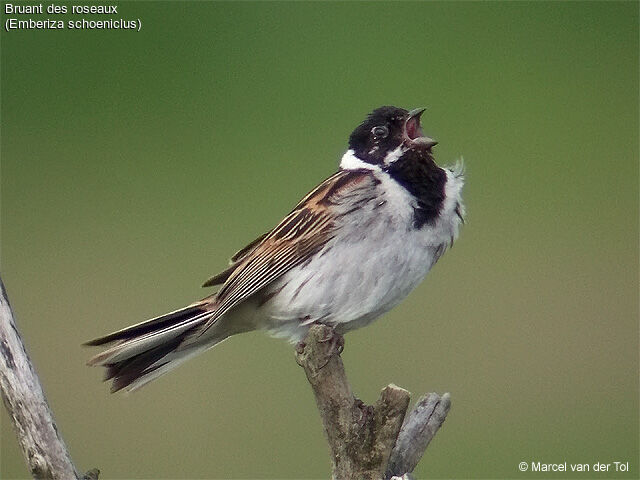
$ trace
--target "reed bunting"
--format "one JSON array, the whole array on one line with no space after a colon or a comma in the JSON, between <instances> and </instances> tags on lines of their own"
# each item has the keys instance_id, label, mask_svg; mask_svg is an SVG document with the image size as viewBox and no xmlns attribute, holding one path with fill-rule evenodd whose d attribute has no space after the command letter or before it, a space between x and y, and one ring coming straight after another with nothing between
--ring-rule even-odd
<instances>
[{"instance_id":1,"label":"reed bunting","mask_svg":"<svg viewBox=\"0 0 640 480\"><path fill-rule=\"evenodd\" d=\"M373 111L350 135L348 149L342 157L339 170L306 195L277 226L252 242L233 256L229 268L205 281L204 287L221 285L217 292L183 308L90 341L87 346L111 345L87 363L106 367L105 380L112 379L112 391L137 389L192 357L236 334L260 329L293 342L301 341L312 323L329 324L338 335L367 325L402 301L419 283L456 238L464 215L462 200L463 172L461 162L451 168L441 168L434 161L432 149L437 143L423 134L419 120L424 109L406 110L385 105Z\"/></svg>"}]
</instances>

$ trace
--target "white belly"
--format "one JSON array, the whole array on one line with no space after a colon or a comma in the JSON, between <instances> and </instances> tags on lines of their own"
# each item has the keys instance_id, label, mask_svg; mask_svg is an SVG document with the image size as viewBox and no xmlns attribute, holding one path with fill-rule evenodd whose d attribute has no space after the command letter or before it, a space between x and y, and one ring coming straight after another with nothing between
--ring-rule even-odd
<instances>
[{"instance_id":1,"label":"white belly","mask_svg":"<svg viewBox=\"0 0 640 480\"><path fill-rule=\"evenodd\" d=\"M265 290L265 298L270 298L261 306L262 326L275 336L288 337L293 343L303 339L311 323L316 322L335 326L338 332L343 333L366 325L398 304L416 287L457 235L460 218L454 211L459 199L459 188L455 189L456 201L446 201L440 218L432 225L425 225L418 231L413 226L413 210L408 200L408 192L396 185L387 185L383 182L385 204L376 208L372 204L350 215L338 230L339 234L308 262L293 269Z\"/></svg>"}]
</instances>

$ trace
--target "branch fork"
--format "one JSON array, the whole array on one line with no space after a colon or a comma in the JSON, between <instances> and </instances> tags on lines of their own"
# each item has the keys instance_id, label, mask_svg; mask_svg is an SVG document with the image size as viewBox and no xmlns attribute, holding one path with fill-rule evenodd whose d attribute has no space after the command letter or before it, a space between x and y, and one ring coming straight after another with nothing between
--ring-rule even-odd
<instances>
[{"instance_id":1,"label":"branch fork","mask_svg":"<svg viewBox=\"0 0 640 480\"><path fill-rule=\"evenodd\" d=\"M353 395L340 355L343 343L342 337L337 334L328 326L314 324L305 339L296 347L296 361L304 370L313 391L329 445L332 463L332 479L337 480L359 479L376 480L399 478L410 478L410 474L420 460L427 446L445 419L450 407L450 396L432 393L420 398L412 411L407 415L410 398L409 392L393 384L385 387L374 405L367 405Z\"/></svg>"},{"instance_id":2,"label":"branch fork","mask_svg":"<svg viewBox=\"0 0 640 480\"><path fill-rule=\"evenodd\" d=\"M330 448L332 464L332 479L337 480L409 480L429 443L444 421L450 407L450 395L430 393L421 398L407 415L410 397L409 392L393 384L385 387L374 405L367 405L353 395L340 355L345 341L328 326L313 325L304 341L296 347L296 361L302 367L313 390ZM17 328L4 286L0 278L0 391L12 421L27 464L34 478L96 480L100 471L93 469L83 475L76 470L66 446L62 440L34 368L29 358Z\"/></svg>"}]
</instances>

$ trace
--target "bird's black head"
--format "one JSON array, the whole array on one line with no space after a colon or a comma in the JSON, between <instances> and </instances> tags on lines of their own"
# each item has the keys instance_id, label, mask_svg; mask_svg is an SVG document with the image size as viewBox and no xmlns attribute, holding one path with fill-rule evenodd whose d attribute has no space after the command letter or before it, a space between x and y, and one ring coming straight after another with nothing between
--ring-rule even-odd
<instances>
[{"instance_id":1,"label":"bird's black head","mask_svg":"<svg viewBox=\"0 0 640 480\"><path fill-rule=\"evenodd\" d=\"M383 166L388 165L399 158L408 150L420 150L429 153L432 147L438 143L423 134L420 123L420 117L425 109L417 109L409 111L401 108L390 106L384 106L374 110L352 133L349 139L349 147L358 159L371 164Z\"/></svg>"}]
</instances>

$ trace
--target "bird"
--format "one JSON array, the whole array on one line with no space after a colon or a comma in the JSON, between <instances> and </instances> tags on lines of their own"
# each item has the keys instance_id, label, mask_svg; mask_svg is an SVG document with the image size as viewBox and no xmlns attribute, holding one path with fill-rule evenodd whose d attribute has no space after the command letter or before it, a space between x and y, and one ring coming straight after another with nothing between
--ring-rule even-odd
<instances>
[{"instance_id":1,"label":"bird","mask_svg":"<svg viewBox=\"0 0 640 480\"><path fill-rule=\"evenodd\" d=\"M308 193L274 228L253 241L233 255L228 268L206 280L203 287L220 286L215 293L179 309L87 342L88 346L101 346L105 349L89 360L88 365L106 367L104 381L112 380L111 391L133 391L234 335L255 330L263 330L275 337L285 338L294 344L302 341L312 324L328 325L337 336L365 326L397 305L418 286L435 263L456 240L465 215L462 194L464 171L462 160L444 168L436 165L432 149L438 143L423 133L420 120L425 108L409 110L392 106L383 106L373 110L352 132L337 171Z\"/></svg>"}]
</instances>

